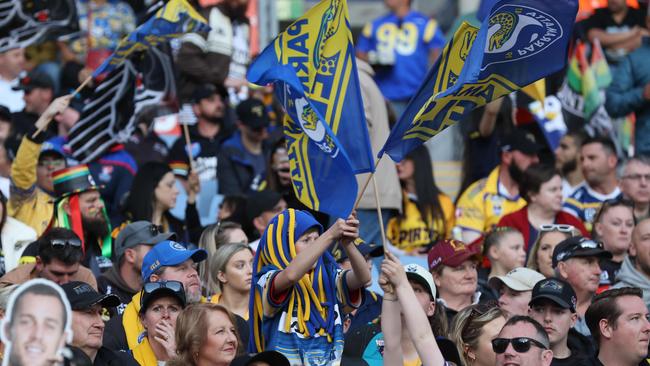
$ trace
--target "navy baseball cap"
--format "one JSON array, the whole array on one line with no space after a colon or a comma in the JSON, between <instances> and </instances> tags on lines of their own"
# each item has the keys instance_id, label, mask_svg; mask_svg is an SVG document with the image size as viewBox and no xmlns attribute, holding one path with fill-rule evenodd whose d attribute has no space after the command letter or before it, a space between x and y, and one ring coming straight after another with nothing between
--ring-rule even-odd
<instances>
[{"instance_id":1,"label":"navy baseball cap","mask_svg":"<svg viewBox=\"0 0 650 366\"><path fill-rule=\"evenodd\" d=\"M148 282L151 275L159 268L167 266L175 266L181 264L190 258L196 263L206 260L208 255L206 250L202 249L196 249L192 250L188 249L183 245L177 242L168 240L156 244L144 257L142 267L142 278L144 282Z\"/></svg>"},{"instance_id":2,"label":"navy baseball cap","mask_svg":"<svg viewBox=\"0 0 650 366\"><path fill-rule=\"evenodd\" d=\"M577 296L571 285L567 282L558 278L548 278L538 282L535 286L534 286L529 304L529 306L533 306L541 300L543 299L550 300L562 308L571 310L575 314L577 305Z\"/></svg>"}]
</instances>

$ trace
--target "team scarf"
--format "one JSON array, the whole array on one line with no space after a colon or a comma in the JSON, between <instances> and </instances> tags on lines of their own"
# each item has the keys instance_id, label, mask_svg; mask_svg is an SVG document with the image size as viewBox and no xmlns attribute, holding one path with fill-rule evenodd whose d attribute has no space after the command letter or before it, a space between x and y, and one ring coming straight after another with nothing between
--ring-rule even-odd
<instances>
[{"instance_id":1,"label":"team scarf","mask_svg":"<svg viewBox=\"0 0 650 366\"><path fill-rule=\"evenodd\" d=\"M266 340L270 338L273 329L263 326L262 287L257 285L261 277L270 271L280 271L285 269L296 255L295 246L295 241L309 229L316 227L321 235L324 230L311 214L299 210L287 209L272 219L260 240L260 244L254 258L252 287L249 307L251 335L249 345L249 351L256 353L264 351L266 347ZM336 293L336 274L337 266L333 257L326 251L318 260L314 269L305 274L288 292L286 302L288 307L282 310L287 312L283 326L284 332L290 332L293 315L297 317L297 332L306 338L317 335L327 337L329 343L333 341L334 328L336 317L335 308L337 304Z\"/></svg>"},{"instance_id":2,"label":"team scarf","mask_svg":"<svg viewBox=\"0 0 650 366\"><path fill-rule=\"evenodd\" d=\"M53 219L49 227L59 227L71 230L81 239L82 246L82 250L85 256L86 248L85 238L82 221L81 212L79 208L79 194L74 194L70 196L55 202L55 210ZM102 211L105 221L108 226L107 235L103 238L101 238L101 250L102 256L111 259L112 253L112 246L110 221L105 206ZM69 205L70 215L68 215L65 209L66 202Z\"/></svg>"}]
</instances>

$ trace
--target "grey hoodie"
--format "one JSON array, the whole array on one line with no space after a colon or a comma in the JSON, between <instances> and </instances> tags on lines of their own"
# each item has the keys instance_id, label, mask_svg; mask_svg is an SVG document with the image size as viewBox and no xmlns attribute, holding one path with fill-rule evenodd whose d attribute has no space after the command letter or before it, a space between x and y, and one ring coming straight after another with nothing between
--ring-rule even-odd
<instances>
[{"instance_id":1,"label":"grey hoodie","mask_svg":"<svg viewBox=\"0 0 650 366\"><path fill-rule=\"evenodd\" d=\"M637 287L643 290L643 299L649 309L650 309L650 278L636 269L633 258L632 260L629 255L625 257L620 270L617 276L617 281L613 288L630 287Z\"/></svg>"}]
</instances>

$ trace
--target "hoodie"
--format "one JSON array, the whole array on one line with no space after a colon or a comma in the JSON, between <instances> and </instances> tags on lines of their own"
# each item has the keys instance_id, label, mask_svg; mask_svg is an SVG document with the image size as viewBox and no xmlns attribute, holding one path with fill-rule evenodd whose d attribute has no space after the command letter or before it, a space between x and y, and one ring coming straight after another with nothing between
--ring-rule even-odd
<instances>
[{"instance_id":1,"label":"hoodie","mask_svg":"<svg viewBox=\"0 0 650 366\"><path fill-rule=\"evenodd\" d=\"M650 278L643 273L638 271L635 266L634 259L628 255L625 258L621 266L621 268L617 276L617 281L613 288L630 287L637 287L643 290L643 299L647 307L650 308Z\"/></svg>"},{"instance_id":2,"label":"hoodie","mask_svg":"<svg viewBox=\"0 0 650 366\"><path fill-rule=\"evenodd\" d=\"M128 285L121 277L117 268L114 266L97 278L99 293L106 294L112 294L117 295L121 302L117 307L109 308L108 310L111 317L122 314L127 305L138 291L131 288Z\"/></svg>"}]
</instances>

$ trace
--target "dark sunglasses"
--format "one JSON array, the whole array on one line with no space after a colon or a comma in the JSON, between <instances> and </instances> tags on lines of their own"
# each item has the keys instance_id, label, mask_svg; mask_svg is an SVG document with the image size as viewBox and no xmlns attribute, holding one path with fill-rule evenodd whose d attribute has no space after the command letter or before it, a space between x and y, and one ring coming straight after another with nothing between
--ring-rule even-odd
<instances>
[{"instance_id":1,"label":"dark sunglasses","mask_svg":"<svg viewBox=\"0 0 650 366\"><path fill-rule=\"evenodd\" d=\"M493 351L497 354L501 354L505 352L508 346L508 344L512 344L514 350L519 353L525 353L529 351L532 346L536 346L544 350L549 349L544 344L534 339L526 337L519 337L510 339L504 338L496 338L491 341Z\"/></svg>"},{"instance_id":2,"label":"dark sunglasses","mask_svg":"<svg viewBox=\"0 0 650 366\"><path fill-rule=\"evenodd\" d=\"M162 233L164 233L164 230L162 226L160 225L151 224L149 229L150 231L151 236L156 236Z\"/></svg>"},{"instance_id":3,"label":"dark sunglasses","mask_svg":"<svg viewBox=\"0 0 650 366\"><path fill-rule=\"evenodd\" d=\"M171 291L184 294L184 289L182 283L178 281L162 281L158 282L148 282L144 284L143 289L144 294L150 294L159 289L163 288L171 290Z\"/></svg>"},{"instance_id":4,"label":"dark sunglasses","mask_svg":"<svg viewBox=\"0 0 650 366\"><path fill-rule=\"evenodd\" d=\"M50 242L53 247L64 247L68 246L75 247L81 247L81 241L78 239L73 239L75 238L71 239L52 239Z\"/></svg>"}]
</instances>

